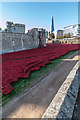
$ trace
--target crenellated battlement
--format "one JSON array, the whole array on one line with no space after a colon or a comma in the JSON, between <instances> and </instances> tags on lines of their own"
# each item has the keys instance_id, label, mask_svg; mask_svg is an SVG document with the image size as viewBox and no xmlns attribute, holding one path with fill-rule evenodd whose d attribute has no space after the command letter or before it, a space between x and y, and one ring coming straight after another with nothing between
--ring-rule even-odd
<instances>
[{"instance_id":1,"label":"crenellated battlement","mask_svg":"<svg viewBox=\"0 0 80 120\"><path fill-rule=\"evenodd\" d=\"M23 24L17 24L19 23L14 24L13 22L7 21L6 24L7 28L7 32L12 33L25 33L25 25Z\"/></svg>"}]
</instances>

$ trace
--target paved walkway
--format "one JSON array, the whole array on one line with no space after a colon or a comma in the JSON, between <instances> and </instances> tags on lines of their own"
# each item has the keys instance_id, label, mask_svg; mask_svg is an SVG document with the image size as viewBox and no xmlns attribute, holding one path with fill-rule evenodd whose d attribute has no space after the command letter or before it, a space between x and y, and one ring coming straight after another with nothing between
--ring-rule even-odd
<instances>
[{"instance_id":1,"label":"paved walkway","mask_svg":"<svg viewBox=\"0 0 80 120\"><path fill-rule=\"evenodd\" d=\"M43 114L47 108L57 92L60 87L65 80L69 73L77 62L76 58L75 60L71 60L69 62L69 60L67 61L65 60L59 65L47 76L43 79L36 85L29 90L29 91L23 93L25 94L21 94L20 97L15 98L6 105L3 109L3 118L41 118ZM74 59L72 58L74 57L78 54L80 53L78 52L75 53L75 54L70 57L70 59Z\"/></svg>"}]
</instances>

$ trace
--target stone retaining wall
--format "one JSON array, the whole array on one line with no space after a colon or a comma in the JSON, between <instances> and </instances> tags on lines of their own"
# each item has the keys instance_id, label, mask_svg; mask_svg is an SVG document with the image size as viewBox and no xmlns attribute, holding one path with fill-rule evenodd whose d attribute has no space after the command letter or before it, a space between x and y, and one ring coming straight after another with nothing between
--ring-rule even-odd
<instances>
[{"instance_id":1,"label":"stone retaining wall","mask_svg":"<svg viewBox=\"0 0 80 120\"><path fill-rule=\"evenodd\" d=\"M76 38L72 39L68 39L64 40L66 39L61 40L57 39L58 40L52 40L52 43L61 43L74 44L80 44L80 39L74 39ZM46 41L49 42L49 41L50 40Z\"/></svg>"},{"instance_id":2,"label":"stone retaining wall","mask_svg":"<svg viewBox=\"0 0 80 120\"><path fill-rule=\"evenodd\" d=\"M67 77L66 79L60 88L58 92L55 96L51 103L45 112L42 117L42 120L43 120L44 117L44 120L47 118L51 118L61 120L59 119L63 119L64 120L65 118L69 120L71 120L73 113L74 107L76 100L78 92L79 84L80 80L78 78L78 74L76 74L77 71L79 67L80 63L80 61L78 61L76 65L74 67L70 73Z\"/></svg>"}]
</instances>

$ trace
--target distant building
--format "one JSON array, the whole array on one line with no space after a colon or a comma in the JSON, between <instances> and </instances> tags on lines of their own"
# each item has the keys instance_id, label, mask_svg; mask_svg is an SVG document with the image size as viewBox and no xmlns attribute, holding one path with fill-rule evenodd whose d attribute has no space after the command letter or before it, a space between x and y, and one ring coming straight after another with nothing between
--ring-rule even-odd
<instances>
[{"instance_id":1,"label":"distant building","mask_svg":"<svg viewBox=\"0 0 80 120\"><path fill-rule=\"evenodd\" d=\"M57 30L57 32L56 37L60 37L63 36L63 30Z\"/></svg>"},{"instance_id":2,"label":"distant building","mask_svg":"<svg viewBox=\"0 0 80 120\"><path fill-rule=\"evenodd\" d=\"M59 37L63 36L63 30L56 30L53 32L55 36L55 40L58 36Z\"/></svg>"},{"instance_id":3,"label":"distant building","mask_svg":"<svg viewBox=\"0 0 80 120\"><path fill-rule=\"evenodd\" d=\"M25 31L25 25L23 24L15 24L12 22L7 21L6 25L7 27L7 32L12 33L23 33L24 35Z\"/></svg>"},{"instance_id":4,"label":"distant building","mask_svg":"<svg viewBox=\"0 0 80 120\"><path fill-rule=\"evenodd\" d=\"M63 33L64 35L70 33L71 37L80 37L80 24L76 24L72 25L64 27L64 32Z\"/></svg>"},{"instance_id":5,"label":"distant building","mask_svg":"<svg viewBox=\"0 0 80 120\"><path fill-rule=\"evenodd\" d=\"M50 33L53 33L54 29L54 24L53 17L52 15L51 25L51 29Z\"/></svg>"}]
</instances>

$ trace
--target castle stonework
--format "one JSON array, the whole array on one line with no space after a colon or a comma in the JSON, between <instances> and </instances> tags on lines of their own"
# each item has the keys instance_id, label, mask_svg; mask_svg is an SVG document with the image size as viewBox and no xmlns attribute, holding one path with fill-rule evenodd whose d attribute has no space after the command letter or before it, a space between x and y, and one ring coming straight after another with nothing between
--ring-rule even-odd
<instances>
[{"instance_id":1,"label":"castle stonework","mask_svg":"<svg viewBox=\"0 0 80 120\"><path fill-rule=\"evenodd\" d=\"M0 51L0 53L6 53L11 52L24 50L29 49L38 48L40 44L40 41L42 45L45 46L46 46L46 38L45 29L41 28L37 29L39 28L33 28L27 31L29 32L26 34L18 33L4 32L0 33L0 35L2 39L2 51ZM1 39L0 41L1 43Z\"/></svg>"},{"instance_id":2,"label":"castle stonework","mask_svg":"<svg viewBox=\"0 0 80 120\"><path fill-rule=\"evenodd\" d=\"M7 21L6 25L7 27L7 32L10 33L21 33L25 34L25 25L23 24L15 24L12 22Z\"/></svg>"}]
</instances>

